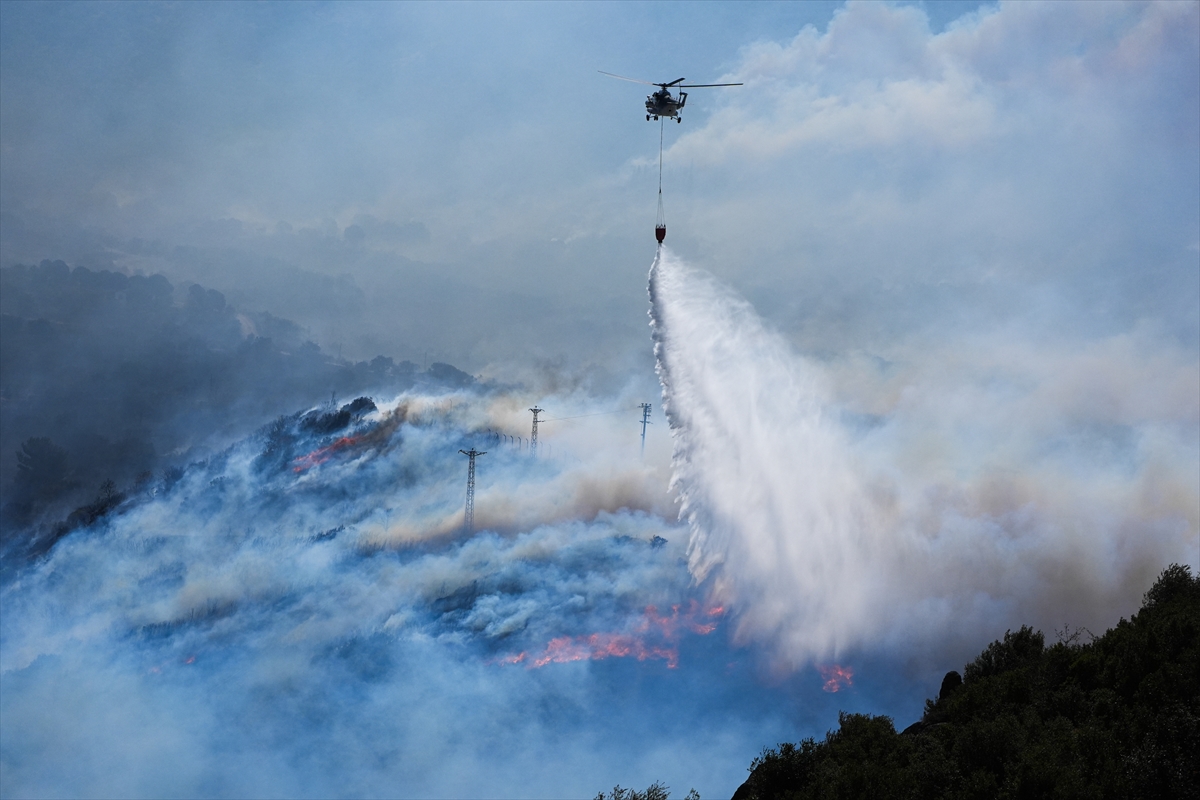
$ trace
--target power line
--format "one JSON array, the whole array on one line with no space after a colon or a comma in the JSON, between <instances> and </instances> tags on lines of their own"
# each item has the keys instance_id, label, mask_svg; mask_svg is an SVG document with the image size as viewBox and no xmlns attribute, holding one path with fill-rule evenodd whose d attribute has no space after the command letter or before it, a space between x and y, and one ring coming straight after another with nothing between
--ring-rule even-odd
<instances>
[{"instance_id":1,"label":"power line","mask_svg":"<svg viewBox=\"0 0 1200 800\"><path fill-rule=\"evenodd\" d=\"M640 406L631 406L611 411L599 412L560 418L546 418L539 421L542 423L578 419L580 418L623 413L636 408L640 408Z\"/></svg>"}]
</instances>

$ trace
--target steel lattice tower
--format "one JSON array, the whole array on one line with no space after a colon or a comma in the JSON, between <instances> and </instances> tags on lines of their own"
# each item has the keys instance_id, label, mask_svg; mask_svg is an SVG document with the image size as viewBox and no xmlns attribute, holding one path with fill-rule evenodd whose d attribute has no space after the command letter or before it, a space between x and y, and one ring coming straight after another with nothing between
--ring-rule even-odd
<instances>
[{"instance_id":1,"label":"steel lattice tower","mask_svg":"<svg viewBox=\"0 0 1200 800\"><path fill-rule=\"evenodd\" d=\"M530 453L531 457L536 457L537 453L538 431L538 414L545 410L536 406L530 409L533 414L533 418L530 445Z\"/></svg>"},{"instance_id":2,"label":"steel lattice tower","mask_svg":"<svg viewBox=\"0 0 1200 800\"><path fill-rule=\"evenodd\" d=\"M469 456L468 476L464 517L464 528L468 534L473 532L475 475L475 457L486 454L486 451L477 451L473 446L469 451L460 449L460 453Z\"/></svg>"},{"instance_id":3,"label":"steel lattice tower","mask_svg":"<svg viewBox=\"0 0 1200 800\"><path fill-rule=\"evenodd\" d=\"M640 407L643 413L641 423L642 427L641 438L641 454L644 458L645 439L646 433L646 426L652 424L649 420L652 405L649 403L641 403Z\"/></svg>"}]
</instances>

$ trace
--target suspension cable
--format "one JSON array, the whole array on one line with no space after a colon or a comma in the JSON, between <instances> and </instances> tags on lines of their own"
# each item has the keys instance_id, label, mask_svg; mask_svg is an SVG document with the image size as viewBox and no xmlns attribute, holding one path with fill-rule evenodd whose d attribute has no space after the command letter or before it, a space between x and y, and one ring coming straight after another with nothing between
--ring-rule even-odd
<instances>
[{"instance_id":1,"label":"suspension cable","mask_svg":"<svg viewBox=\"0 0 1200 800\"><path fill-rule=\"evenodd\" d=\"M665 235L665 215L663 203L662 186L663 156L663 136L665 125L665 118L660 118L660 138L659 171L658 201L656 225L656 237L661 244Z\"/></svg>"},{"instance_id":2,"label":"suspension cable","mask_svg":"<svg viewBox=\"0 0 1200 800\"><path fill-rule=\"evenodd\" d=\"M662 187L662 174L663 152L663 130L665 126L664 119L660 117L660 139L659 170L659 177L658 186L659 194L661 197Z\"/></svg>"}]
</instances>

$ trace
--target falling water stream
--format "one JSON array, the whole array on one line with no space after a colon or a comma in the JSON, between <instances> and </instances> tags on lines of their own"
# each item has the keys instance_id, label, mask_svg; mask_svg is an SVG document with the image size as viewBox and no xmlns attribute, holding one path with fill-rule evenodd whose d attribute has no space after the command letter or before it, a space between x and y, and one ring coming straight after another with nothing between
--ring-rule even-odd
<instances>
[{"instance_id":1,"label":"falling water stream","mask_svg":"<svg viewBox=\"0 0 1200 800\"><path fill-rule=\"evenodd\" d=\"M732 290L660 246L649 275L650 314L657 368L673 442L672 485L689 528L688 565L694 580L710 587L715 601L730 610L737 643L762 643L783 670L883 649L925 655L952 642L999 636L1009 626L1114 621L1117 609L1129 607L1167 557L1184 558L1195 527L1168 499L1158 506L1145 504L1147 476L1103 464L1102 482L1067 461L1031 458L1025 473L998 468L1015 432L994 430L986 414L968 414L957 423L970 433L951 467L928 454L947 450L938 430L902 407L877 417L866 430L834 400L831 366L800 354Z\"/></svg>"}]
</instances>

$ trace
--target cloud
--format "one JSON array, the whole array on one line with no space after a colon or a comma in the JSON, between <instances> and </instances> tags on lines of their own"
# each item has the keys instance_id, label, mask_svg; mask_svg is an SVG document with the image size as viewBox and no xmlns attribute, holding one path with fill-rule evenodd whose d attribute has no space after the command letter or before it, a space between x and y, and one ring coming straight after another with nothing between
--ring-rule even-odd
<instances>
[{"instance_id":1,"label":"cloud","mask_svg":"<svg viewBox=\"0 0 1200 800\"><path fill-rule=\"evenodd\" d=\"M1065 330L1116 333L1144 319L1164 319L1172 334L1195 342L1196 304L1179 300L1199 290L1192 249L1198 237L1200 166L1194 142L1200 134L1200 85L1192 68L1200 51L1194 7L1175 4L1080 6L1008 3L964 17L941 33L932 33L917 8L850 3L822 30L809 26L787 42L762 42L745 47L740 60L723 78L747 83L719 95L712 118L682 133L666 154L668 174L703 174L704 202L690 197L683 221L687 258L736 284L791 335L815 335L817 326L837 331L811 346L832 350L918 333L921 326L936 326L940 336L953 336L974 321L1019 317L1034 324L1056 315Z\"/></svg>"},{"instance_id":2,"label":"cloud","mask_svg":"<svg viewBox=\"0 0 1200 800\"><path fill-rule=\"evenodd\" d=\"M1181 70L1197 43L1184 32L1195 19L1195 8L1170 3L1135 6L1111 4L1101 7L1013 4L968 15L940 34L931 34L924 13L914 7L852 2L836 14L824 33L809 25L788 43L760 42L744 48L740 64L725 77L746 82L746 90L729 93L723 107L701 130L684 135L671 151L673 157L719 163L734 159L771 160L796 149L818 147L825 151L888 150L915 146L921 154L979 146L1033 130L1047 134L1047 124L1077 113L1114 117L1129 103L1149 106L1155 115L1176 113L1157 104L1160 95L1134 95L1133 87L1156 86L1177 92L1195 88ZM1194 107L1194 99L1175 93L1174 98ZM1049 104L1067 104L1056 114Z\"/></svg>"},{"instance_id":3,"label":"cloud","mask_svg":"<svg viewBox=\"0 0 1200 800\"><path fill-rule=\"evenodd\" d=\"M916 146L926 149L969 146L990 135L996 124L995 108L971 71L943 56L933 46L924 14L912 7L894 8L879 4L852 4L834 17L825 35L810 25L786 45L766 41L746 48L740 66L729 76L747 83L745 95L732 94L728 104L701 131L684 136L671 150L672 157L716 163L737 159L771 160L798 148L815 146L836 151L854 151L862 148Z\"/></svg>"}]
</instances>

